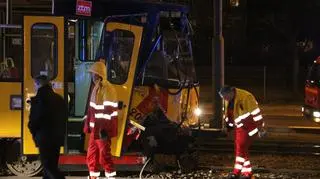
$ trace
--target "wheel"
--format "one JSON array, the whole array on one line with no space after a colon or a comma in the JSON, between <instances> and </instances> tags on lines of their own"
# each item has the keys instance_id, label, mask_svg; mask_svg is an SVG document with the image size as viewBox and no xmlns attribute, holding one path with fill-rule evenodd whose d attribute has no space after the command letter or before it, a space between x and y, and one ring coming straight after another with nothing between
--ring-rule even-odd
<instances>
[{"instance_id":1,"label":"wheel","mask_svg":"<svg viewBox=\"0 0 320 179\"><path fill-rule=\"evenodd\" d=\"M34 176L38 174L42 171L42 166L38 155L32 156L24 156L20 154L20 150L21 142L20 140L15 140L11 142L10 142L6 150L6 165L11 172L15 175L20 176L27 176L29 177Z\"/></svg>"}]
</instances>

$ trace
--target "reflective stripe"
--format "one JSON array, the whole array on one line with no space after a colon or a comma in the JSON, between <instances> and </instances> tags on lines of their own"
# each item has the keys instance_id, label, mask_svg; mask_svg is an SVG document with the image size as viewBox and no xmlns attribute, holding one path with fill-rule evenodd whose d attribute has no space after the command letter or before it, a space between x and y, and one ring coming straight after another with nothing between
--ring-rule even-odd
<instances>
[{"instance_id":1,"label":"reflective stripe","mask_svg":"<svg viewBox=\"0 0 320 179\"><path fill-rule=\"evenodd\" d=\"M243 123L241 123L237 125L236 124L237 128L241 128L243 125Z\"/></svg>"},{"instance_id":2,"label":"reflective stripe","mask_svg":"<svg viewBox=\"0 0 320 179\"><path fill-rule=\"evenodd\" d=\"M244 163L245 161L245 159L241 157L237 156L236 158L236 162L239 162Z\"/></svg>"},{"instance_id":3,"label":"reflective stripe","mask_svg":"<svg viewBox=\"0 0 320 179\"><path fill-rule=\"evenodd\" d=\"M258 121L262 119L262 115L257 115L259 116L253 117L254 121Z\"/></svg>"},{"instance_id":4,"label":"reflective stripe","mask_svg":"<svg viewBox=\"0 0 320 179\"><path fill-rule=\"evenodd\" d=\"M247 166L250 165L250 161L245 161L247 162L244 162L243 166Z\"/></svg>"},{"instance_id":5,"label":"reflective stripe","mask_svg":"<svg viewBox=\"0 0 320 179\"><path fill-rule=\"evenodd\" d=\"M111 106L117 108L118 107L118 103L113 102L109 101L105 101L104 100L103 105L107 106Z\"/></svg>"},{"instance_id":6,"label":"reflective stripe","mask_svg":"<svg viewBox=\"0 0 320 179\"><path fill-rule=\"evenodd\" d=\"M93 128L95 125L95 123L94 122L90 122L89 125L89 126Z\"/></svg>"},{"instance_id":7,"label":"reflective stripe","mask_svg":"<svg viewBox=\"0 0 320 179\"><path fill-rule=\"evenodd\" d=\"M235 164L234 168L237 169L241 170L243 166L239 164Z\"/></svg>"},{"instance_id":8,"label":"reflective stripe","mask_svg":"<svg viewBox=\"0 0 320 179\"><path fill-rule=\"evenodd\" d=\"M246 118L250 115L250 113L246 113L240 116L234 120L236 124L237 123L238 123L242 120Z\"/></svg>"},{"instance_id":9,"label":"reflective stripe","mask_svg":"<svg viewBox=\"0 0 320 179\"><path fill-rule=\"evenodd\" d=\"M118 116L118 112L116 111L114 111L111 115L102 113L97 113L95 114L95 118L101 118L109 120L113 117Z\"/></svg>"},{"instance_id":10,"label":"reflective stripe","mask_svg":"<svg viewBox=\"0 0 320 179\"><path fill-rule=\"evenodd\" d=\"M89 175L92 176L99 177L100 176L100 172L94 172L90 171Z\"/></svg>"},{"instance_id":11,"label":"reflective stripe","mask_svg":"<svg viewBox=\"0 0 320 179\"><path fill-rule=\"evenodd\" d=\"M226 117L225 120L227 123L229 121L228 117Z\"/></svg>"},{"instance_id":12,"label":"reflective stripe","mask_svg":"<svg viewBox=\"0 0 320 179\"><path fill-rule=\"evenodd\" d=\"M87 115L86 114L83 118L83 120L87 119Z\"/></svg>"},{"instance_id":13,"label":"reflective stripe","mask_svg":"<svg viewBox=\"0 0 320 179\"><path fill-rule=\"evenodd\" d=\"M104 109L104 106L111 106L117 108L118 107L118 103L113 102L109 101L104 101L102 105L97 105L96 103L92 102L90 102L90 106L94 108L95 109L99 110Z\"/></svg>"},{"instance_id":14,"label":"reflective stripe","mask_svg":"<svg viewBox=\"0 0 320 179\"><path fill-rule=\"evenodd\" d=\"M231 123L227 124L231 127L235 126Z\"/></svg>"},{"instance_id":15,"label":"reflective stripe","mask_svg":"<svg viewBox=\"0 0 320 179\"><path fill-rule=\"evenodd\" d=\"M94 108L94 109L98 109L99 110L104 109L104 106L102 105L98 105L93 102L90 102L90 106Z\"/></svg>"},{"instance_id":16,"label":"reflective stripe","mask_svg":"<svg viewBox=\"0 0 320 179\"><path fill-rule=\"evenodd\" d=\"M96 117L97 119L99 118L108 119L106 120L111 120L111 115L100 113L96 113L95 115L95 119Z\"/></svg>"},{"instance_id":17,"label":"reflective stripe","mask_svg":"<svg viewBox=\"0 0 320 179\"><path fill-rule=\"evenodd\" d=\"M112 177L116 176L116 171L110 173L109 172L105 172L105 176L108 178L108 177Z\"/></svg>"},{"instance_id":18,"label":"reflective stripe","mask_svg":"<svg viewBox=\"0 0 320 179\"><path fill-rule=\"evenodd\" d=\"M261 109L257 108L251 112L251 115L255 115L259 113L261 111L259 110Z\"/></svg>"},{"instance_id":19,"label":"reflective stripe","mask_svg":"<svg viewBox=\"0 0 320 179\"><path fill-rule=\"evenodd\" d=\"M117 116L118 116L118 111L114 111L110 116L112 117Z\"/></svg>"},{"instance_id":20,"label":"reflective stripe","mask_svg":"<svg viewBox=\"0 0 320 179\"><path fill-rule=\"evenodd\" d=\"M249 132L248 135L251 136L252 136L258 132L258 129L256 127L255 129Z\"/></svg>"},{"instance_id":21,"label":"reflective stripe","mask_svg":"<svg viewBox=\"0 0 320 179\"><path fill-rule=\"evenodd\" d=\"M243 167L241 170L242 173L247 172L252 172L252 168L250 166L249 168Z\"/></svg>"}]
</instances>

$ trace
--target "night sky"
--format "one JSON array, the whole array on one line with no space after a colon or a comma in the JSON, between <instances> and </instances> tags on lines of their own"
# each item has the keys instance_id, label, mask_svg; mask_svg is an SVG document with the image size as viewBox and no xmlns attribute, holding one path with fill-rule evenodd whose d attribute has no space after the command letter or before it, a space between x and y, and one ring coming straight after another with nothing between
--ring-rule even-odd
<instances>
[{"instance_id":1,"label":"night sky","mask_svg":"<svg viewBox=\"0 0 320 179\"><path fill-rule=\"evenodd\" d=\"M320 32L319 19L320 15L319 13L320 1L314 0L269 0L265 1L249 0L240 0L239 7L232 7L228 1L224 1L223 24L223 32L225 40L225 61L227 65L255 65L278 66L285 66L291 64L295 55L299 58L300 65L304 66L310 64L320 53L318 32ZM192 1L191 6L191 19L193 20L196 32L199 32L194 36L195 55L198 59L197 64L211 64L211 51L212 23L212 2L207 0L202 2Z\"/></svg>"}]
</instances>

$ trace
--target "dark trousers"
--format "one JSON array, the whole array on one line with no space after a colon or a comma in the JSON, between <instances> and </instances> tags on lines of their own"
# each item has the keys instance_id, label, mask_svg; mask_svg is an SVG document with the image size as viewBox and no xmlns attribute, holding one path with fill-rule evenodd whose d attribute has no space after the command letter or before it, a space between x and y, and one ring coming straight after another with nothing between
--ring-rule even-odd
<instances>
[{"instance_id":1,"label":"dark trousers","mask_svg":"<svg viewBox=\"0 0 320 179\"><path fill-rule=\"evenodd\" d=\"M41 162L43 166L43 179L65 179L65 178L58 168L58 164L60 147L61 146L49 144L43 144L39 146L40 158Z\"/></svg>"}]
</instances>

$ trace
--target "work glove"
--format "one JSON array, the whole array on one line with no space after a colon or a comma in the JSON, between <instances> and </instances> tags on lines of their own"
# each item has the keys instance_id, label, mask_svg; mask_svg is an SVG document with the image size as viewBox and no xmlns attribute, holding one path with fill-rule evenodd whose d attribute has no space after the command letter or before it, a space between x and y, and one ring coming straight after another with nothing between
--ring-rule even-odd
<instances>
[{"instance_id":1,"label":"work glove","mask_svg":"<svg viewBox=\"0 0 320 179\"><path fill-rule=\"evenodd\" d=\"M267 133L267 131L263 128L258 131L258 136L259 138L263 138L266 137Z\"/></svg>"},{"instance_id":2,"label":"work glove","mask_svg":"<svg viewBox=\"0 0 320 179\"><path fill-rule=\"evenodd\" d=\"M88 120L87 121L87 116L84 116L83 119L83 123L84 127L83 128L83 132L88 134L89 133L91 132Z\"/></svg>"}]
</instances>

